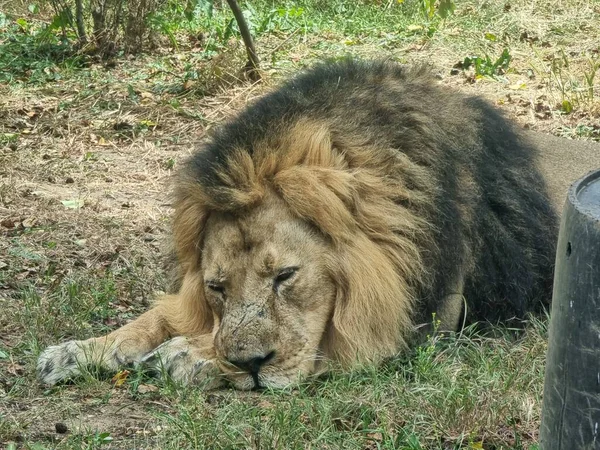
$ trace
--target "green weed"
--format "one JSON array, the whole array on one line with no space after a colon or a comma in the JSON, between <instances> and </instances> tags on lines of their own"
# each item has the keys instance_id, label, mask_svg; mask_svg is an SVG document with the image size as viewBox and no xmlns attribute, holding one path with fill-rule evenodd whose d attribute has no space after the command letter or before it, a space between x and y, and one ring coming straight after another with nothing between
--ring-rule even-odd
<instances>
[{"instance_id":1,"label":"green weed","mask_svg":"<svg viewBox=\"0 0 600 450\"><path fill-rule=\"evenodd\" d=\"M463 70L467 70L473 66L477 77L482 77L486 76L494 78L505 74L509 67L512 57L508 49L505 48L498 58L493 59L487 54L482 57L478 56L471 56L465 57L460 66Z\"/></svg>"}]
</instances>

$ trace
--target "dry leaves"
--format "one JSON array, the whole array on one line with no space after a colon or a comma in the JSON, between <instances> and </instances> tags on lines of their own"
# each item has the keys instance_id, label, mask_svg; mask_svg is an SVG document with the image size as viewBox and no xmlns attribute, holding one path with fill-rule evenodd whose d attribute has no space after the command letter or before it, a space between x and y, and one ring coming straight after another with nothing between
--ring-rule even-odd
<instances>
[{"instance_id":1,"label":"dry leaves","mask_svg":"<svg viewBox=\"0 0 600 450\"><path fill-rule=\"evenodd\" d=\"M126 370L121 370L116 374L112 377L111 382L115 388L119 388L120 387L125 383L127 379L130 374L130 371Z\"/></svg>"}]
</instances>

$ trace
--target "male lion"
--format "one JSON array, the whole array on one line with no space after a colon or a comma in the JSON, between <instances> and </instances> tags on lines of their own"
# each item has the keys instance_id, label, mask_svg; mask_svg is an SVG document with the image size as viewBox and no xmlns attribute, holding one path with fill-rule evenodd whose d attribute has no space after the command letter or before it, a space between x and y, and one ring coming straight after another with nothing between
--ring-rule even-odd
<instances>
[{"instance_id":1,"label":"male lion","mask_svg":"<svg viewBox=\"0 0 600 450\"><path fill-rule=\"evenodd\" d=\"M328 360L347 367L357 363L376 362L405 350L419 325L439 320L443 329L454 330L465 322L484 321L495 323L524 317L527 311L539 311L550 301L557 218L549 202L543 180L534 165L535 150L498 111L479 98L467 97L437 86L425 69L410 69L388 62L346 60L317 65L252 104L216 132L210 141L188 161L176 180L174 227L174 241L181 277L178 293L160 298L155 307L127 325L104 337L68 342L45 349L38 361L40 380L50 384L77 374L83 365L96 364L112 369L133 363L166 370L174 379L187 383L204 381L209 388L228 382L238 389L287 386L323 368Z\"/></svg>"}]
</instances>

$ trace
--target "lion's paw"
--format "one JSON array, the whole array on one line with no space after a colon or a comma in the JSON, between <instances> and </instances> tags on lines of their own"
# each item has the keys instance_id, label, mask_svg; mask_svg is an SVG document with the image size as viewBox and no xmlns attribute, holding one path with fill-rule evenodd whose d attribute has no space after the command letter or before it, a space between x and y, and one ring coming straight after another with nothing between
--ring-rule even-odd
<instances>
[{"instance_id":1,"label":"lion's paw","mask_svg":"<svg viewBox=\"0 0 600 450\"><path fill-rule=\"evenodd\" d=\"M94 339L79 341L70 341L46 348L39 356L37 364L38 377L44 384L53 385L61 381L73 378L79 375L92 365L108 370L117 370L121 367L128 366L140 359L141 354L135 346L131 346L125 352L114 340Z\"/></svg>"},{"instance_id":2,"label":"lion's paw","mask_svg":"<svg viewBox=\"0 0 600 450\"><path fill-rule=\"evenodd\" d=\"M190 344L188 339L180 336L167 341L143 357L139 363L139 365L147 370L151 373L160 377L166 374L173 380L187 385L189 384L200 385L206 390L218 388L224 384L224 381L220 375L220 372L213 360L204 358L199 349Z\"/></svg>"},{"instance_id":3,"label":"lion's paw","mask_svg":"<svg viewBox=\"0 0 600 450\"><path fill-rule=\"evenodd\" d=\"M37 370L38 376L42 382L49 385L53 385L63 380L71 378L80 374L82 365L85 361L85 354L83 348L82 341L70 341L57 345L46 348L40 355L37 364Z\"/></svg>"}]
</instances>

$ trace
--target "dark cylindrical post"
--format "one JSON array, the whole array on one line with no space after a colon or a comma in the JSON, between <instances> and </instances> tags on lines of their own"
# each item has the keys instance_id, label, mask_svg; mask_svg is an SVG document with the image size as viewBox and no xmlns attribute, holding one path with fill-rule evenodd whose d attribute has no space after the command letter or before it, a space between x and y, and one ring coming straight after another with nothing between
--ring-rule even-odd
<instances>
[{"instance_id":1,"label":"dark cylindrical post","mask_svg":"<svg viewBox=\"0 0 600 450\"><path fill-rule=\"evenodd\" d=\"M540 435L540 445L542 450L577 450L600 449L600 169L587 175L571 186L563 213L557 250L550 328Z\"/></svg>"}]
</instances>

